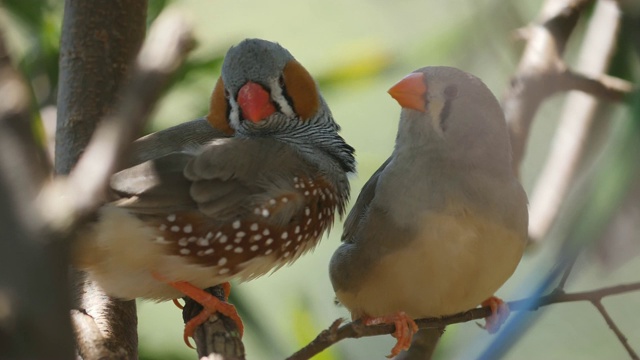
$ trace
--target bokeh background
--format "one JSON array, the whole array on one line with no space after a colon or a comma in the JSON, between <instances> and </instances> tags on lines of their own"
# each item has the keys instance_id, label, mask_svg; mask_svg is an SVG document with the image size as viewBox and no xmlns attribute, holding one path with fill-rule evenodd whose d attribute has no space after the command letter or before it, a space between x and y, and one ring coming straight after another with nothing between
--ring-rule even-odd
<instances>
[{"instance_id":1,"label":"bokeh background","mask_svg":"<svg viewBox=\"0 0 640 360\"><path fill-rule=\"evenodd\" d=\"M219 72L222 59L228 47L249 36L280 42L313 74L342 129L342 136L357 150L358 174L351 178L354 199L365 182L392 151L400 108L385 90L412 70L427 65L457 66L482 78L499 98L504 94L521 55L523 43L514 32L537 17L542 0L507 1L503 0L394 0L291 0L269 1L247 0L149 0L149 23L166 7L183 12L194 26L198 45L159 105L147 132L154 131L207 114L208 98ZM326 236L314 253L275 273L244 284L233 284L232 301L238 306L246 324L245 343L249 359L279 359L291 354L340 317L349 317L346 310L334 305L334 296L327 274L329 258L339 243L341 224L336 223L330 235ZM5 0L0 6L0 22L8 33L11 53L32 86L36 106L33 110L42 122L43 134L55 127L58 47L63 4L55 0ZM551 305L522 320L534 324L506 355L506 359L620 359L628 356L605 323L589 302ZM192 359L197 355L183 344L181 312L170 303L139 302L140 357L146 359ZM599 247L580 256L566 290L584 290L640 280L640 261L634 259L640 247L640 235L635 231L633 244L621 250L629 254L624 261L604 261ZM575 231L566 221L553 229L547 241L527 252L516 272L496 295L511 300L530 296L536 284L552 270L562 238ZM550 147L564 95L559 95L546 102L537 115L521 172L524 187L530 194ZM601 139L592 159L582 179L589 179L620 150L625 124L639 115L623 104L610 107ZM438 350L437 358L472 358L496 339L472 323L449 326ZM604 304L636 350L640 350L640 293L631 293L605 299ZM394 342L391 336L344 341L319 355L317 359L375 359L387 354ZM586 25L582 18L569 44L567 59L574 58ZM639 66L622 62L617 71L629 77ZM569 204L564 213L577 213ZM430 286L427 279L416 286Z\"/></svg>"}]
</instances>

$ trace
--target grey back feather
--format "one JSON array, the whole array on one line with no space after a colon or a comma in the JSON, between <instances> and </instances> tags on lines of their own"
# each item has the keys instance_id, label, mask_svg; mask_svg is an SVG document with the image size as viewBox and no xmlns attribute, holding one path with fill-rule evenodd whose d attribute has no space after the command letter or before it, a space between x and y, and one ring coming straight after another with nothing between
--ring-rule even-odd
<instances>
[{"instance_id":1,"label":"grey back feather","mask_svg":"<svg viewBox=\"0 0 640 360\"><path fill-rule=\"evenodd\" d=\"M214 139L229 137L217 129L212 127L203 117L195 120L190 121L150 134L139 139L133 143L131 152L127 160L124 165L125 169L142 163L146 161L158 158L176 152L193 152L198 149L204 144Z\"/></svg>"},{"instance_id":2,"label":"grey back feather","mask_svg":"<svg viewBox=\"0 0 640 360\"><path fill-rule=\"evenodd\" d=\"M356 201L344 222L342 238L340 239L344 242L353 242L353 237L362 221L366 216L370 205L375 196L375 192L380 174L386 167L392 159L390 156L376 171L365 184L362 188L360 193Z\"/></svg>"}]
</instances>

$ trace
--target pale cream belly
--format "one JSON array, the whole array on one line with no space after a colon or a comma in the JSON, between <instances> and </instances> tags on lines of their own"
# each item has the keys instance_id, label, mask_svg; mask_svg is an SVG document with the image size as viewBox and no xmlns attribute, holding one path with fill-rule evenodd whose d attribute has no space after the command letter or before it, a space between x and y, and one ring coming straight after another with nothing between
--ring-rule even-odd
<instances>
[{"instance_id":1,"label":"pale cream belly","mask_svg":"<svg viewBox=\"0 0 640 360\"><path fill-rule=\"evenodd\" d=\"M168 255L163 245L153 241L159 235L156 230L147 226L140 220L130 215L123 209L107 206L100 211L101 220L91 229L80 236L75 245L74 254L74 262L77 267L87 272L91 278L109 295L124 299L144 298L156 300L166 300L183 296L184 295L163 281L156 279L155 274L161 275L166 281L186 281L200 288L206 288L229 280L229 275L218 275L219 266L202 266L190 263L185 257ZM243 281L266 273L272 270L276 259L272 256L261 256L248 263L237 273L233 274L234 278Z\"/></svg>"},{"instance_id":2,"label":"pale cream belly","mask_svg":"<svg viewBox=\"0 0 640 360\"><path fill-rule=\"evenodd\" d=\"M407 247L386 256L377 263L356 292L337 291L338 298L351 312L354 319L363 315L380 316L402 311L414 318L452 314L475 307L493 294L512 274L521 258L525 243L524 239L514 232L479 218L464 217L445 215L430 215L425 218L423 230L420 234L420 240L414 241Z\"/></svg>"}]
</instances>

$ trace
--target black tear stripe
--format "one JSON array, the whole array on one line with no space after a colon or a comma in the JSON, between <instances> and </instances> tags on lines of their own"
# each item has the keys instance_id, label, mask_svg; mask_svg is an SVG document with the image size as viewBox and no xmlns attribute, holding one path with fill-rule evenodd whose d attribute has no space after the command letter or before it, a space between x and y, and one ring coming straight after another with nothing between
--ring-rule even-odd
<instances>
[{"instance_id":1,"label":"black tear stripe","mask_svg":"<svg viewBox=\"0 0 640 360\"><path fill-rule=\"evenodd\" d=\"M283 75L281 75L279 79L279 85L281 88L281 93L288 104L296 115L297 117L298 115L293 99L289 94L287 90ZM280 104L276 101L274 101L280 113L282 110Z\"/></svg>"},{"instance_id":2,"label":"black tear stripe","mask_svg":"<svg viewBox=\"0 0 640 360\"><path fill-rule=\"evenodd\" d=\"M447 130L447 125L446 121L449 116L451 108L451 104L452 100L451 99L447 99L440 113L440 126L443 132Z\"/></svg>"}]
</instances>

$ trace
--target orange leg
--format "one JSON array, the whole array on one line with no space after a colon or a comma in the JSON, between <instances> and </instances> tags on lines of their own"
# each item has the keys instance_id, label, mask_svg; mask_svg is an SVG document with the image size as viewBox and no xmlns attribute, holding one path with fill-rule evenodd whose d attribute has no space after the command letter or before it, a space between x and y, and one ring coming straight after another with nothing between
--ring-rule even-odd
<instances>
[{"instance_id":1,"label":"orange leg","mask_svg":"<svg viewBox=\"0 0 640 360\"><path fill-rule=\"evenodd\" d=\"M244 331L244 327L242 321L233 305L222 301L210 294L198 288L187 282L180 281L178 282L168 282L168 285L172 286L203 306L204 308L200 314L190 320L185 326L185 341L189 347L188 337L192 337L193 333L197 327L207 320L211 314L218 312L230 318L235 322L241 338ZM227 297L230 286L223 286L225 289L225 297Z\"/></svg>"},{"instance_id":2,"label":"orange leg","mask_svg":"<svg viewBox=\"0 0 640 360\"><path fill-rule=\"evenodd\" d=\"M223 288L225 299L225 301L227 301L229 297L231 290L231 285L229 282L225 282L219 285Z\"/></svg>"},{"instance_id":3,"label":"orange leg","mask_svg":"<svg viewBox=\"0 0 640 360\"><path fill-rule=\"evenodd\" d=\"M403 350L407 350L410 346L413 335L419 330L415 322L405 313L401 311L395 314L381 317L370 317L366 316L362 318L363 323L368 326L372 325L387 324L393 323L395 326L395 331L392 335L397 339L397 344L391 349L391 354L386 357L391 358L397 355Z\"/></svg>"},{"instance_id":4,"label":"orange leg","mask_svg":"<svg viewBox=\"0 0 640 360\"><path fill-rule=\"evenodd\" d=\"M480 304L483 306L488 306L491 308L492 314L485 318L486 324L484 327L489 333L494 334L500 329L501 325L505 322L509 315L510 311L507 304L499 298L492 296Z\"/></svg>"},{"instance_id":5,"label":"orange leg","mask_svg":"<svg viewBox=\"0 0 640 360\"><path fill-rule=\"evenodd\" d=\"M204 307L200 313L185 324L184 340L188 347L194 348L189 341L189 337L193 337L193 334L196 328L203 323L213 314L218 312L230 318L235 322L241 338L243 336L244 330L244 326L241 319L233 305L226 302L229 296L231 287L228 282L222 283L225 299L225 301L221 301L216 297L193 285L188 282L183 281L173 282L170 281L160 274L153 272L153 277L160 281L164 282L178 290ZM183 308L175 298L173 303L180 308Z\"/></svg>"},{"instance_id":6,"label":"orange leg","mask_svg":"<svg viewBox=\"0 0 640 360\"><path fill-rule=\"evenodd\" d=\"M208 309L205 306L202 311L185 324L185 328L183 338L184 342L191 348L194 347L190 344L189 337L193 337L196 328L206 321L213 313ZM244 330L243 324L233 305L229 304L233 309L235 316L228 316L235 321L240 333L241 338ZM231 284L228 282L226 282L219 285L223 287L225 301L227 301L229 297L231 288ZM182 309L183 307L178 301L177 299L173 299L175 305ZM174 283L168 283L173 286ZM184 291L179 289L177 290ZM214 297L216 300L218 299Z\"/></svg>"},{"instance_id":7,"label":"orange leg","mask_svg":"<svg viewBox=\"0 0 640 360\"><path fill-rule=\"evenodd\" d=\"M228 281L223 283L219 285L222 286L224 294L225 300L226 301L228 300L230 293L231 289L231 285ZM182 310L185 307L180 303L179 299L173 299L172 301L176 307L177 307ZM165 282L169 282L165 280L162 280L163 278L157 274L156 278Z\"/></svg>"}]
</instances>

